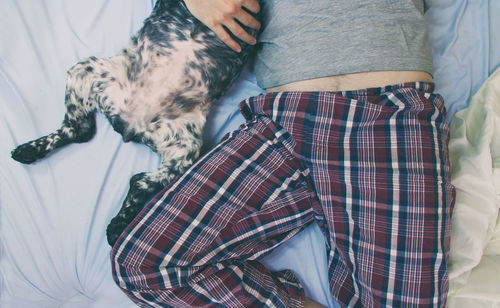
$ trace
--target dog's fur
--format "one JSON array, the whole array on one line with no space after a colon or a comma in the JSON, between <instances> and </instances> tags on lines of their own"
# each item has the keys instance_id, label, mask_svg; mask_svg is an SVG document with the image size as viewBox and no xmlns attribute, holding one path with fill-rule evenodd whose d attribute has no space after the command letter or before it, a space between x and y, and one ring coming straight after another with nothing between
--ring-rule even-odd
<instances>
[{"instance_id":1,"label":"dog's fur","mask_svg":"<svg viewBox=\"0 0 500 308\"><path fill-rule=\"evenodd\" d=\"M112 219L107 229L108 244L113 245L121 233L138 213L153 194L190 166L200 153L202 131L210 105L225 92L240 73L251 50L250 46L239 40L243 52L238 53L230 49L208 28L191 15L182 0L158 0L151 15L145 20L144 24L128 45L115 56L107 59L89 58L76 64L68 71L65 101L67 111L61 128L49 135L19 146L11 154L16 161L29 164L44 157L53 150L68 144L85 142L91 139L95 133L95 110L103 113L110 121L114 129L122 135L125 142L132 141L144 143L161 156L161 164L155 172L135 174L130 181L130 187L122 207L116 217ZM256 36L256 30L246 29L251 34Z\"/></svg>"}]
</instances>

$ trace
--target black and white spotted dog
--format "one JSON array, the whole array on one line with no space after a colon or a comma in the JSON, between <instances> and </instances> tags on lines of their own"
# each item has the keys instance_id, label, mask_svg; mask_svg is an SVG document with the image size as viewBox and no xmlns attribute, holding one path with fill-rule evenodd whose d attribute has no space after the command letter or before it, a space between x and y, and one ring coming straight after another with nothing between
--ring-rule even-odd
<instances>
[{"instance_id":1,"label":"black and white spotted dog","mask_svg":"<svg viewBox=\"0 0 500 308\"><path fill-rule=\"evenodd\" d=\"M200 153L202 131L210 105L224 93L240 73L251 51L251 46L237 39L243 50L239 53L230 49L208 28L191 15L182 0L158 0L151 14L126 48L122 49L116 56L106 59L91 57L78 63L68 71L65 101L67 111L61 127L56 132L19 146L11 154L16 161L28 164L46 156L50 152L67 144L85 142L91 139L95 133L95 112L99 111L107 117L115 130L123 136L123 140L144 143L161 156L161 164L155 172L135 174L130 181L130 187L122 207L117 216L113 218L107 229L108 244L113 245L121 233L139 212L152 195L189 167ZM256 30L246 29L251 35L256 36Z\"/></svg>"}]
</instances>

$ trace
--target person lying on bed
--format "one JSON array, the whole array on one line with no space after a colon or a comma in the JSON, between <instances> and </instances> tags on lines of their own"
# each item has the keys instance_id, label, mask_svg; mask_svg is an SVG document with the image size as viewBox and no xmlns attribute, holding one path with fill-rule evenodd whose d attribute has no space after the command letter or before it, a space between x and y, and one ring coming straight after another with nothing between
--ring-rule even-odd
<instances>
[{"instance_id":1,"label":"person lying on bed","mask_svg":"<svg viewBox=\"0 0 500 308\"><path fill-rule=\"evenodd\" d=\"M315 304L306 299L300 283L291 271L271 272L256 261L310 224L317 223L323 232L327 245L331 295L341 306L360 307L385 306L444 306L448 287L446 255L449 249L450 220L453 198L447 149L448 131L442 97L433 92L433 64L428 42L423 0L387 1L376 0L358 1L345 0L329 1L266 0L262 4L264 19L255 66L256 77L267 93L242 102L241 111L248 121L240 129L225 136L219 144L152 201L116 244L112 253L113 275L119 286L135 301L144 305L252 307L301 307ZM260 10L257 0L184 0L191 12L213 30L233 49L239 48L227 31L245 41L255 43L236 21L252 27L260 26L248 13Z\"/></svg>"}]
</instances>

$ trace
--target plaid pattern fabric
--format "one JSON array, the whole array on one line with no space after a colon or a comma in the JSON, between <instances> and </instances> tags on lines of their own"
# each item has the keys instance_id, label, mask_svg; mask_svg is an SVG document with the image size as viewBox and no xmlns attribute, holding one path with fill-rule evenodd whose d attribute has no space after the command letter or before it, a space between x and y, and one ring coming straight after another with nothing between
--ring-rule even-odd
<instances>
[{"instance_id":1,"label":"plaid pattern fabric","mask_svg":"<svg viewBox=\"0 0 500 308\"><path fill-rule=\"evenodd\" d=\"M250 98L241 104L241 109L248 122L238 130L227 135L218 146L198 161L189 171L167 187L145 208L117 242L111 256L115 282L139 305L146 307L226 306L231 307L301 307L304 299L302 287L291 271L271 272L255 261L297 233L309 223L318 222L328 243L329 276L332 296L343 306L355 307L404 306L444 306L448 287L446 256L449 247L450 219L455 189L449 184L448 135L443 102L440 96L433 94L433 83L411 83L387 87L345 92L294 92L272 93Z\"/></svg>"}]
</instances>

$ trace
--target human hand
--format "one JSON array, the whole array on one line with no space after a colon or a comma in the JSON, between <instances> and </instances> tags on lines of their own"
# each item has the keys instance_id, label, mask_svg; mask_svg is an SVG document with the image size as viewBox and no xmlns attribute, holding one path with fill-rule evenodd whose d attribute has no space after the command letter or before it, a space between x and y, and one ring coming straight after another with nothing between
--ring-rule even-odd
<instances>
[{"instance_id":1,"label":"human hand","mask_svg":"<svg viewBox=\"0 0 500 308\"><path fill-rule=\"evenodd\" d=\"M248 27L255 29L259 29L260 25L259 21L242 8L243 7L253 13L259 12L260 8L259 4L257 0L184 0L187 7L194 16L208 27L227 45L232 49L238 52L241 52L241 47L231 36L228 32L229 31L236 37L245 42L252 45L256 43L256 39L247 32L244 29L238 22Z\"/></svg>"}]
</instances>

